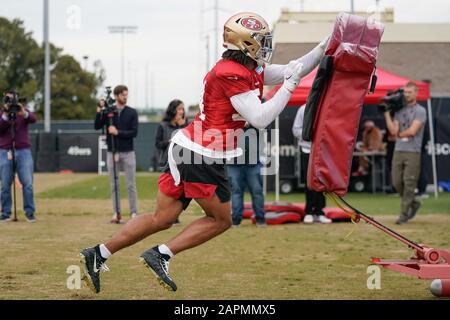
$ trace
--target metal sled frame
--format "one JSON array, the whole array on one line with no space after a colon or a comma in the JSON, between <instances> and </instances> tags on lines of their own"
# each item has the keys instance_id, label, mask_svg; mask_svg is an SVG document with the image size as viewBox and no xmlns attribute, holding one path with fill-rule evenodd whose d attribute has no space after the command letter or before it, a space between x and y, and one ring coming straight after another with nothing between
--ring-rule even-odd
<instances>
[{"instance_id":1,"label":"metal sled frame","mask_svg":"<svg viewBox=\"0 0 450 320\"><path fill-rule=\"evenodd\" d=\"M387 269L414 276L420 279L435 279L450 280L450 254L448 251L441 249L436 249L410 240L377 221L349 205L346 201L339 197L340 200L349 208L354 211L354 215L352 219L357 223L361 219L405 244L414 251L414 256L407 260L386 260L378 258L372 258L372 263L382 266Z\"/></svg>"}]
</instances>

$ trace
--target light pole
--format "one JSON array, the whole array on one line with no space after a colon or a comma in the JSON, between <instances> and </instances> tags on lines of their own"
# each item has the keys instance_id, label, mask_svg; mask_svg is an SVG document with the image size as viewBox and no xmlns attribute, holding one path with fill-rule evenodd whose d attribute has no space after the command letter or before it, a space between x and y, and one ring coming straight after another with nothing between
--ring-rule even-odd
<instances>
[{"instance_id":1,"label":"light pole","mask_svg":"<svg viewBox=\"0 0 450 320\"><path fill-rule=\"evenodd\" d=\"M50 124L50 117L51 119L50 108L50 61L49 38L49 0L44 0L43 4L44 6L43 10L44 22L43 31L44 29L44 52L45 50L44 57L44 131L48 133L51 129Z\"/></svg>"},{"instance_id":2,"label":"light pole","mask_svg":"<svg viewBox=\"0 0 450 320\"><path fill-rule=\"evenodd\" d=\"M145 67L145 109L148 110L149 108L148 90L149 83L148 82L148 74L149 64L147 60Z\"/></svg>"},{"instance_id":3,"label":"light pole","mask_svg":"<svg viewBox=\"0 0 450 320\"><path fill-rule=\"evenodd\" d=\"M213 32L213 35L210 37L207 35L204 37L207 42L210 38L213 43L211 46L207 43L206 45L208 49L213 49L212 55L213 53L213 61L216 61L219 57L219 36L220 32L219 19L219 11L229 11L223 9L219 7L219 0L214 0L214 3L212 7L208 9L203 9L203 1L202 4L201 15L205 12L213 11L213 21L214 27L210 30L206 32L209 33ZM201 24L200 28L202 29L204 25L201 18ZM208 55L207 60L210 56L209 52L206 54ZM201 38L203 33L201 29Z\"/></svg>"},{"instance_id":4,"label":"light pole","mask_svg":"<svg viewBox=\"0 0 450 320\"><path fill-rule=\"evenodd\" d=\"M136 32L138 28L137 26L125 26L121 25L123 26L109 26L108 28L110 33L120 33L121 35L121 82L123 85L124 81L124 49L124 37L125 33L129 34L132 33L136 33Z\"/></svg>"},{"instance_id":5,"label":"light pole","mask_svg":"<svg viewBox=\"0 0 450 320\"><path fill-rule=\"evenodd\" d=\"M209 39L209 35L206 35L205 37L205 41L206 47L205 45L206 53L206 72L208 72L210 67L210 57L209 52L210 54Z\"/></svg>"},{"instance_id":6,"label":"light pole","mask_svg":"<svg viewBox=\"0 0 450 320\"><path fill-rule=\"evenodd\" d=\"M218 58L218 45L219 21L219 7L218 0L215 0L214 9L214 60L215 62Z\"/></svg>"},{"instance_id":7,"label":"light pole","mask_svg":"<svg viewBox=\"0 0 450 320\"><path fill-rule=\"evenodd\" d=\"M150 90L151 88L150 96L151 109L155 108L155 82L154 78L155 78L153 70L150 75Z\"/></svg>"},{"instance_id":8,"label":"light pole","mask_svg":"<svg viewBox=\"0 0 450 320\"><path fill-rule=\"evenodd\" d=\"M84 55L83 57L84 63L84 71L87 71L88 65L88 61L89 57L88 55Z\"/></svg>"}]
</instances>

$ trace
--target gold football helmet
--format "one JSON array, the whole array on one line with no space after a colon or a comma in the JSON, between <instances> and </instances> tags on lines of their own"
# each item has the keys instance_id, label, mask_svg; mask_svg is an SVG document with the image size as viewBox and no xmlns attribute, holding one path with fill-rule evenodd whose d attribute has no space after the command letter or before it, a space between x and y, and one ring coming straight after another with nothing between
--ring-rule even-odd
<instances>
[{"instance_id":1,"label":"gold football helmet","mask_svg":"<svg viewBox=\"0 0 450 320\"><path fill-rule=\"evenodd\" d=\"M272 34L268 24L262 17L257 14L248 12L242 12L234 15L228 19L224 26L223 41L224 41L223 46L228 49L235 50L239 50L254 60L260 65L264 63L270 63L273 51L272 44Z\"/></svg>"}]
</instances>

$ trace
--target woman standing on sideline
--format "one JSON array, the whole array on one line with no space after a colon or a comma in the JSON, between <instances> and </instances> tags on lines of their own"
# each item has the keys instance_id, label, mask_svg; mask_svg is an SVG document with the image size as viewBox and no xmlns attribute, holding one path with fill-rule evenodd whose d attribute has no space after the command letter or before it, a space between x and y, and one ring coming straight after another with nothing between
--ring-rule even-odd
<instances>
[{"instance_id":1,"label":"woman standing on sideline","mask_svg":"<svg viewBox=\"0 0 450 320\"><path fill-rule=\"evenodd\" d=\"M185 110L184 103L178 99L173 99L169 104L165 112L164 118L158 127L155 139L155 146L157 151L158 167L159 171L163 172L168 164L168 147L169 147L171 138L177 130L186 127L188 124L187 120L185 116ZM178 217L174 223L179 223Z\"/></svg>"},{"instance_id":2,"label":"woman standing on sideline","mask_svg":"<svg viewBox=\"0 0 450 320\"><path fill-rule=\"evenodd\" d=\"M174 98L169 104L165 112L164 118L158 127L155 139L155 146L157 150L159 165L159 171L163 171L164 167L166 166L168 161L168 157L167 153L171 138L176 130L186 127L188 123L185 116L185 110L184 103L180 100Z\"/></svg>"}]
</instances>

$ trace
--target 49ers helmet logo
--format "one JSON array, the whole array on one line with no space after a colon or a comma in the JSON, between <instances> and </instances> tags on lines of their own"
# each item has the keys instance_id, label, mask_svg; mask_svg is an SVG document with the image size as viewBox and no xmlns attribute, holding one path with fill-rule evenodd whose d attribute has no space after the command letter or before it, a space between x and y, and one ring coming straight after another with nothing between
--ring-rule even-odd
<instances>
[{"instance_id":1,"label":"49ers helmet logo","mask_svg":"<svg viewBox=\"0 0 450 320\"><path fill-rule=\"evenodd\" d=\"M254 18L245 18L241 20L241 24L246 28L252 30L258 31L262 29L262 23L256 19Z\"/></svg>"}]
</instances>

